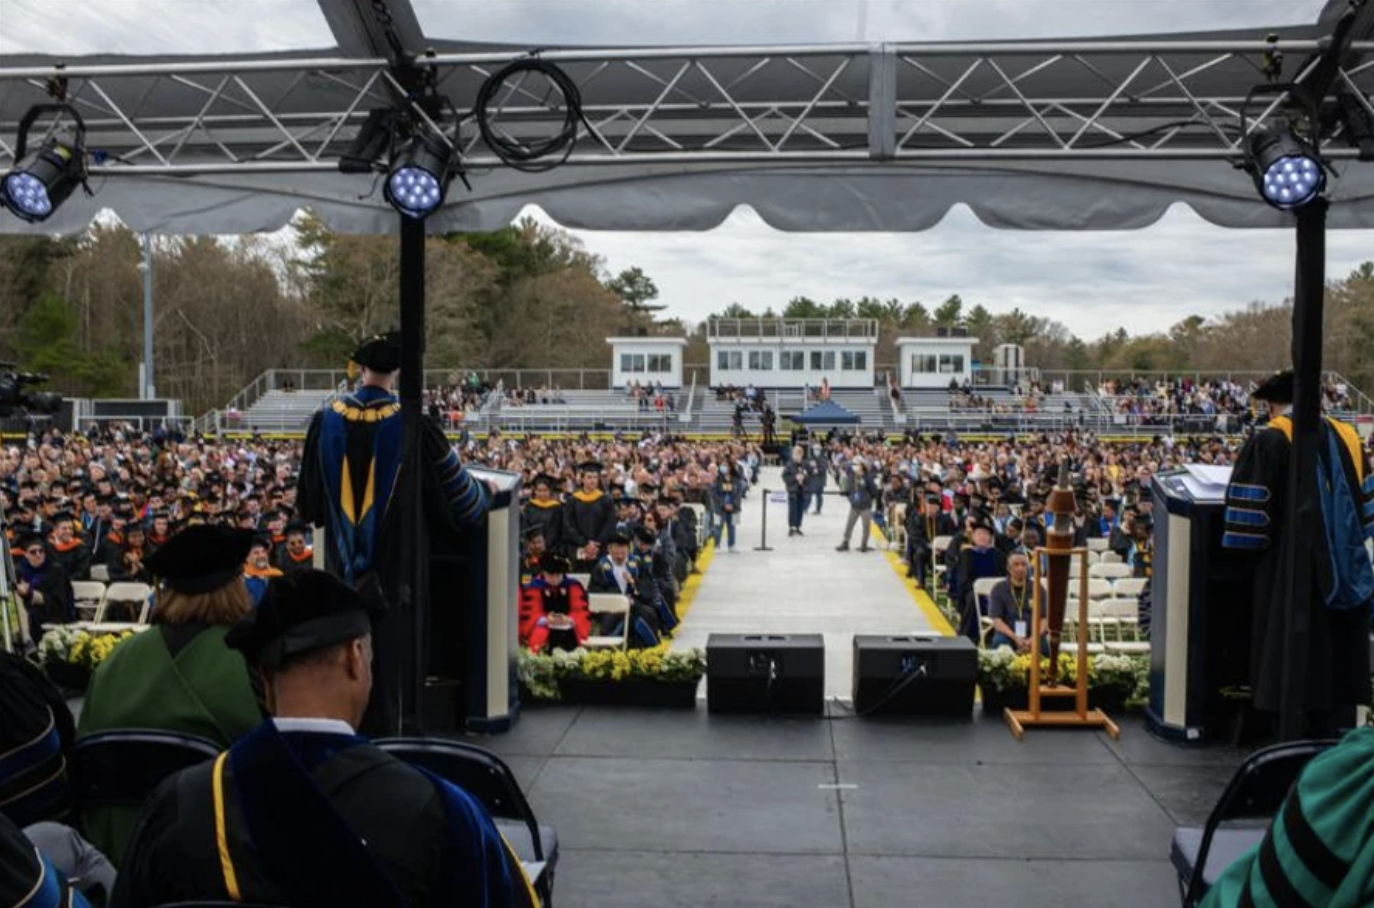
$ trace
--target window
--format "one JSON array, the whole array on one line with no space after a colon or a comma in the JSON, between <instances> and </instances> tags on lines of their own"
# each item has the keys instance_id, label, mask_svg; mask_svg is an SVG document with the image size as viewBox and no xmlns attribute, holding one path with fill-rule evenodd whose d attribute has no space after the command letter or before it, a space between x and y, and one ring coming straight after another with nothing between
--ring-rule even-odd
<instances>
[{"instance_id":1,"label":"window","mask_svg":"<svg viewBox=\"0 0 1374 908\"><path fill-rule=\"evenodd\" d=\"M773 351L750 351L748 356L749 368L752 371L771 371L773 367Z\"/></svg>"},{"instance_id":2,"label":"window","mask_svg":"<svg viewBox=\"0 0 1374 908\"><path fill-rule=\"evenodd\" d=\"M833 371L835 368L835 355L834 351L811 351L811 371Z\"/></svg>"},{"instance_id":3,"label":"window","mask_svg":"<svg viewBox=\"0 0 1374 908\"><path fill-rule=\"evenodd\" d=\"M643 373L645 370L645 354L637 354L623 353L621 356L621 369L622 373Z\"/></svg>"},{"instance_id":4,"label":"window","mask_svg":"<svg viewBox=\"0 0 1374 908\"><path fill-rule=\"evenodd\" d=\"M964 371L964 361L965 357L961 354L941 354L939 357L939 372L942 374L962 374Z\"/></svg>"},{"instance_id":5,"label":"window","mask_svg":"<svg viewBox=\"0 0 1374 908\"><path fill-rule=\"evenodd\" d=\"M647 371L653 373L667 373L672 371L672 358L670 354L648 354L647 361Z\"/></svg>"},{"instance_id":6,"label":"window","mask_svg":"<svg viewBox=\"0 0 1374 908\"><path fill-rule=\"evenodd\" d=\"M722 350L717 352L717 369L724 371L739 370L743 368L743 359L741 351L728 351Z\"/></svg>"},{"instance_id":7,"label":"window","mask_svg":"<svg viewBox=\"0 0 1374 908\"><path fill-rule=\"evenodd\" d=\"M913 354L911 360L913 374L928 374L937 372L937 356L930 354Z\"/></svg>"},{"instance_id":8,"label":"window","mask_svg":"<svg viewBox=\"0 0 1374 908\"><path fill-rule=\"evenodd\" d=\"M805 371L805 355L804 351L791 351L785 350L780 353L780 364L779 368L784 371Z\"/></svg>"},{"instance_id":9,"label":"window","mask_svg":"<svg viewBox=\"0 0 1374 908\"><path fill-rule=\"evenodd\" d=\"M841 355L841 369L844 371L863 371L867 369L866 360L867 355L865 351L843 351Z\"/></svg>"}]
</instances>

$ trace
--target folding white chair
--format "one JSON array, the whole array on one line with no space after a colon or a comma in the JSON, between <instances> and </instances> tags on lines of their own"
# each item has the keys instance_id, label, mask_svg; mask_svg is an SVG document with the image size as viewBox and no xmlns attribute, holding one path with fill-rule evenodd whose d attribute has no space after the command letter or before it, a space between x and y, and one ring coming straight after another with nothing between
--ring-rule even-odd
<instances>
[{"instance_id":1,"label":"folding white chair","mask_svg":"<svg viewBox=\"0 0 1374 908\"><path fill-rule=\"evenodd\" d=\"M984 614L986 603L994 586L1001 581L1001 578L981 578L974 581L973 592L980 614L980 647L985 649L993 629L993 620Z\"/></svg>"},{"instance_id":2,"label":"folding white chair","mask_svg":"<svg viewBox=\"0 0 1374 908\"><path fill-rule=\"evenodd\" d=\"M1070 578L1075 580L1082 575L1082 563L1080 559L1075 557L1070 560Z\"/></svg>"},{"instance_id":3,"label":"folding white chair","mask_svg":"<svg viewBox=\"0 0 1374 908\"><path fill-rule=\"evenodd\" d=\"M1088 595L1091 600L1100 600L1110 598L1114 592L1110 581L1105 579L1090 577L1088 581Z\"/></svg>"},{"instance_id":4,"label":"folding white chair","mask_svg":"<svg viewBox=\"0 0 1374 908\"><path fill-rule=\"evenodd\" d=\"M1145 587L1148 582L1148 578L1122 577L1113 581L1113 589L1115 597L1122 598L1128 598L1137 597L1143 593Z\"/></svg>"},{"instance_id":5,"label":"folding white chair","mask_svg":"<svg viewBox=\"0 0 1374 908\"><path fill-rule=\"evenodd\" d=\"M131 604L133 612L138 615L136 623L146 624L149 616L151 588L147 584L131 582L116 582L109 586L93 620L98 624L105 622L110 605L114 603Z\"/></svg>"},{"instance_id":6,"label":"folding white chair","mask_svg":"<svg viewBox=\"0 0 1374 908\"><path fill-rule=\"evenodd\" d=\"M109 573L108 566L104 564L96 564L91 567L90 572L91 579L103 583L109 583Z\"/></svg>"},{"instance_id":7,"label":"folding white chair","mask_svg":"<svg viewBox=\"0 0 1374 908\"><path fill-rule=\"evenodd\" d=\"M631 604L629 596L619 593L588 593L588 610L592 616L613 615L621 616L622 633L618 634L589 636L582 644L586 649L625 649L628 645Z\"/></svg>"},{"instance_id":8,"label":"folding white chair","mask_svg":"<svg viewBox=\"0 0 1374 908\"><path fill-rule=\"evenodd\" d=\"M905 527L905 520L908 506L904 504L896 504L890 508L887 516L888 528L886 535L889 550L905 551L906 534Z\"/></svg>"},{"instance_id":9,"label":"folding white chair","mask_svg":"<svg viewBox=\"0 0 1374 908\"><path fill-rule=\"evenodd\" d=\"M1098 563L1101 559L1101 553L1090 549L1087 553L1087 561L1089 565ZM1075 561L1079 560L1076 556Z\"/></svg>"},{"instance_id":10,"label":"folding white chair","mask_svg":"<svg viewBox=\"0 0 1374 908\"><path fill-rule=\"evenodd\" d=\"M572 580L579 582L583 586L584 590L589 586L590 580L590 573L574 573L567 576Z\"/></svg>"},{"instance_id":11,"label":"folding white chair","mask_svg":"<svg viewBox=\"0 0 1374 908\"><path fill-rule=\"evenodd\" d=\"M94 620L99 611L106 594L106 585L98 581L88 580L86 581L72 581L72 586L76 609L80 620Z\"/></svg>"},{"instance_id":12,"label":"folding white chair","mask_svg":"<svg viewBox=\"0 0 1374 908\"><path fill-rule=\"evenodd\" d=\"M1124 563L1124 558L1116 551L1106 550L1101 553L1100 562L1107 564L1119 564Z\"/></svg>"},{"instance_id":13,"label":"folding white chair","mask_svg":"<svg viewBox=\"0 0 1374 908\"><path fill-rule=\"evenodd\" d=\"M1090 578L1097 578L1109 580L1130 577L1133 572L1131 567L1123 563L1111 563L1104 561L1090 566L1088 574Z\"/></svg>"},{"instance_id":14,"label":"folding white chair","mask_svg":"<svg viewBox=\"0 0 1374 908\"><path fill-rule=\"evenodd\" d=\"M1088 537L1086 547L1091 551L1100 553L1107 550L1109 541L1106 537Z\"/></svg>"},{"instance_id":15,"label":"folding white chair","mask_svg":"<svg viewBox=\"0 0 1374 908\"><path fill-rule=\"evenodd\" d=\"M940 535L933 538L931 547L934 564L934 575L937 580L947 571L942 562L945 554L952 542L953 537L949 535Z\"/></svg>"}]
</instances>

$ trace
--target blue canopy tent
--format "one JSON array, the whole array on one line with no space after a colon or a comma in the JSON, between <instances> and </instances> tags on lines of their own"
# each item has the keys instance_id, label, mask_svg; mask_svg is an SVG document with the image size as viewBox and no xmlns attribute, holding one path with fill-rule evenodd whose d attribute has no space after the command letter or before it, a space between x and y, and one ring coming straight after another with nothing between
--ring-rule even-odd
<instances>
[{"instance_id":1,"label":"blue canopy tent","mask_svg":"<svg viewBox=\"0 0 1374 908\"><path fill-rule=\"evenodd\" d=\"M789 418L795 423L808 426L851 425L860 423L860 417L833 401L823 401L805 411L794 415Z\"/></svg>"}]
</instances>

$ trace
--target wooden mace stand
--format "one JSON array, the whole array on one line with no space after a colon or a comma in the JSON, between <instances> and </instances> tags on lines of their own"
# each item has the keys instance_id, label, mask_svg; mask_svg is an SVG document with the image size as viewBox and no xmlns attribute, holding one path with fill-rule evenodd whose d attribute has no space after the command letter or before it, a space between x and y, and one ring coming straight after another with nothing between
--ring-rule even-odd
<instances>
[{"instance_id":1,"label":"wooden mace stand","mask_svg":"<svg viewBox=\"0 0 1374 908\"><path fill-rule=\"evenodd\" d=\"M1066 553L1071 557L1079 557L1082 568L1079 578L1079 603L1076 683L1074 687L1041 684L1042 584L1041 557L1052 553L1047 548L1035 548L1032 558L1033 604L1031 632L1032 654L1028 691L1028 710L1004 709L1004 717L1013 736L1022 741L1026 727L1042 726L1104 729L1115 741L1120 739L1120 728L1101 710L1088 708L1087 634L1088 602L1088 549L1075 548ZM1074 711L1042 711L1042 698L1076 698ZM1062 550L1053 554L1066 554Z\"/></svg>"}]
</instances>

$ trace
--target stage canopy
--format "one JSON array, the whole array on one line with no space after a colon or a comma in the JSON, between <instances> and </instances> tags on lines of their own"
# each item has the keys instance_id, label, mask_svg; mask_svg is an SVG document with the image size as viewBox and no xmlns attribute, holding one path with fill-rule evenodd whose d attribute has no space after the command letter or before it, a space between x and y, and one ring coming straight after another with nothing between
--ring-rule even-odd
<instances>
[{"instance_id":1,"label":"stage canopy","mask_svg":"<svg viewBox=\"0 0 1374 908\"><path fill-rule=\"evenodd\" d=\"M1129 4L1155 33L1005 41L960 34L960 40L913 43L910 34L857 31L865 40L847 44L769 43L766 21L752 21L749 46L575 47L531 23L542 58L560 65L580 87L583 117L570 159L549 172L530 174L505 168L482 141L473 118L433 124L463 151L472 191L455 182L445 208L427 221L430 231L496 229L532 203L569 228L623 230L705 230L717 225L738 205L751 205L769 225L788 231L909 231L930 228L960 202L991 226L1021 229L1113 230L1146 227L1179 202L1214 224L1235 228L1288 226L1292 218L1261 203L1247 174L1240 169L1243 106L1250 89L1265 82L1266 49L1281 51L1274 78L1288 82L1308 72L1346 2ZM66 98L88 121L94 197L72 196L48 222L30 226L0 211L0 231L74 232L105 208L139 231L223 234L276 230L307 206L341 232L395 232L396 218L373 176L339 174L336 164L370 109L396 104L400 94L388 56L391 37L433 66L439 90L465 115L487 76L536 47L458 42L463 18L440 15L459 7L473 23L503 4L386 0L250 0L229 7L261 18L262 41L228 41L229 54L176 56L35 55L7 40L0 55L0 170L12 163L18 121L31 105ZM1374 228L1374 173L1338 131L1325 147L1339 174L1331 182L1331 227ZM508 83L495 94L491 122L525 138L553 133L564 114L546 84ZM1374 4L1367 4L1335 86L1374 117ZM182 33L190 46L215 46L213 37L156 17L168 4L138 3L157 42L119 40L121 49L173 44ZM778 16L774 36L805 37L796 23L820 5L793 2L794 16ZM78 4L33 4L61 33ZM1270 96L1249 107L1251 128L1283 113ZM289 25L301 46L271 35L276 20ZM1229 31L1170 32L1182 22ZM572 37L584 41L597 32L590 17ZM1278 10L1302 12L1306 24L1281 21ZM389 28L375 19L378 6L392 17Z\"/></svg>"},{"instance_id":2,"label":"stage canopy","mask_svg":"<svg viewBox=\"0 0 1374 908\"><path fill-rule=\"evenodd\" d=\"M857 415L833 401L826 400L819 403L805 411L792 416L791 420L797 424L822 426L835 425L854 425L862 422Z\"/></svg>"}]
</instances>

